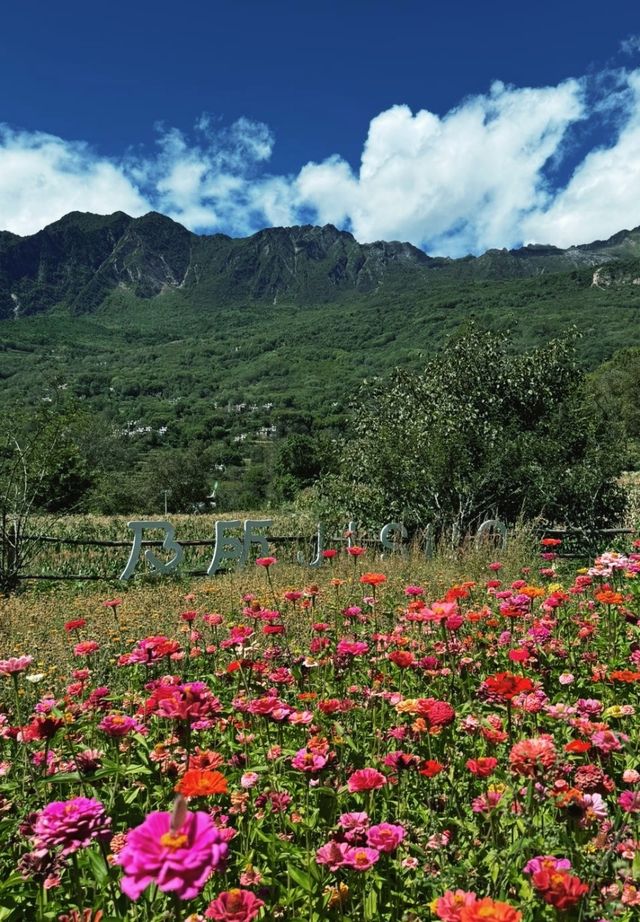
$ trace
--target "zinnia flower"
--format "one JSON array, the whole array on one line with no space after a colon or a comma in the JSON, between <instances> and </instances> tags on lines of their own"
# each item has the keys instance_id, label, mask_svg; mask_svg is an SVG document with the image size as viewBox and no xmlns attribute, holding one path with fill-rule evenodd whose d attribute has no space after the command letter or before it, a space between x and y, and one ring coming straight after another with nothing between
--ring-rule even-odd
<instances>
[{"instance_id":1,"label":"zinnia flower","mask_svg":"<svg viewBox=\"0 0 640 922\"><path fill-rule=\"evenodd\" d=\"M221 894L210 903L204 914L207 919L219 920L219 922L251 922L258 914L264 903L250 891L238 888L234 888Z\"/></svg>"},{"instance_id":2,"label":"zinnia flower","mask_svg":"<svg viewBox=\"0 0 640 922\"><path fill-rule=\"evenodd\" d=\"M403 826L386 823L382 823L371 827L367 832L367 842L369 846L381 852L389 853L395 851L405 837L405 830Z\"/></svg>"},{"instance_id":3,"label":"zinnia flower","mask_svg":"<svg viewBox=\"0 0 640 922\"><path fill-rule=\"evenodd\" d=\"M277 563L277 558L270 556L265 557L257 558L255 562L257 566L260 566L266 569Z\"/></svg>"},{"instance_id":4,"label":"zinnia flower","mask_svg":"<svg viewBox=\"0 0 640 922\"><path fill-rule=\"evenodd\" d=\"M386 779L384 775L376 770L371 768L365 768L354 771L347 781L349 793L362 792L382 788L386 783Z\"/></svg>"},{"instance_id":5,"label":"zinnia flower","mask_svg":"<svg viewBox=\"0 0 640 922\"><path fill-rule=\"evenodd\" d=\"M155 882L161 891L175 893L180 899L188 900L197 896L212 873L224 863L228 852L228 846L221 833L207 813L187 811L183 800L179 800L173 813L156 811L149 814L142 824L128 832L126 844L115 861L125 869L120 887L132 900L136 900L148 885Z\"/></svg>"},{"instance_id":6,"label":"zinnia flower","mask_svg":"<svg viewBox=\"0 0 640 922\"><path fill-rule=\"evenodd\" d=\"M103 804L94 798L77 797L66 801L55 801L46 805L35 820L34 833L37 847L51 850L61 847L61 855L69 855L89 845L91 841L108 833L111 820L107 817Z\"/></svg>"},{"instance_id":7,"label":"zinnia flower","mask_svg":"<svg viewBox=\"0 0 640 922\"><path fill-rule=\"evenodd\" d=\"M0 675L16 675L27 670L33 661L33 656L25 655L26 656L12 657L4 660L0 660Z\"/></svg>"},{"instance_id":8,"label":"zinnia flower","mask_svg":"<svg viewBox=\"0 0 640 922\"><path fill-rule=\"evenodd\" d=\"M519 922L522 918L522 913L509 904L486 897L463 906L460 915L460 922Z\"/></svg>"},{"instance_id":9,"label":"zinnia flower","mask_svg":"<svg viewBox=\"0 0 640 922\"><path fill-rule=\"evenodd\" d=\"M215 794L222 794L227 792L227 782L225 778L219 771L202 769L189 769L184 774L176 785L174 790L186 796L207 796Z\"/></svg>"},{"instance_id":10,"label":"zinnia flower","mask_svg":"<svg viewBox=\"0 0 640 922\"><path fill-rule=\"evenodd\" d=\"M509 761L513 771L526 777L535 777L537 773L551 768L556 763L556 753L553 739L549 734L544 734L539 737L521 740L512 747L509 757Z\"/></svg>"}]
</instances>

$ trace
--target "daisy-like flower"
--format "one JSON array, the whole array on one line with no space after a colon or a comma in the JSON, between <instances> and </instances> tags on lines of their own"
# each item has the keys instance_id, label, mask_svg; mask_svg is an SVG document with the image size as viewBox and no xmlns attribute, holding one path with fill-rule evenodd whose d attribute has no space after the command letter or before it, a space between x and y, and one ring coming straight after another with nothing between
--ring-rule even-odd
<instances>
[{"instance_id":1,"label":"daisy-like flower","mask_svg":"<svg viewBox=\"0 0 640 922\"><path fill-rule=\"evenodd\" d=\"M39 814L34 825L34 840L38 848L45 848L50 850L59 849L61 855L69 855L88 845L95 839L104 837L108 834L110 822L103 805L95 798L77 797L66 801L55 801L47 804Z\"/></svg>"},{"instance_id":2,"label":"daisy-like flower","mask_svg":"<svg viewBox=\"0 0 640 922\"><path fill-rule=\"evenodd\" d=\"M174 893L182 900L192 899L200 893L211 874L222 866L228 854L228 846L221 832L206 812L188 812L183 798L178 798L173 812L151 812L142 824L128 833L126 844L117 856L116 863L123 867L124 873L121 883L122 891L133 900L137 900L146 887L155 882L161 891Z\"/></svg>"}]
</instances>

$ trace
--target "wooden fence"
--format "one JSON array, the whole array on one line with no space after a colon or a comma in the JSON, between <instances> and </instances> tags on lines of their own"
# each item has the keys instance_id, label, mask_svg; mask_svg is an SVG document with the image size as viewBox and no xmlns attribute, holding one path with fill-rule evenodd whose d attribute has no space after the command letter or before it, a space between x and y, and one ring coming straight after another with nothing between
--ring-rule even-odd
<instances>
[{"instance_id":1,"label":"wooden fence","mask_svg":"<svg viewBox=\"0 0 640 922\"><path fill-rule=\"evenodd\" d=\"M613 528L590 531L558 528L554 529L540 529L536 532L540 538L544 537L561 538L563 543L557 555L562 558L591 558L604 549L605 543L619 537L632 537L635 531L628 528ZM53 545L65 547L108 549L130 549L133 541L72 538L33 534L23 536L23 540L40 546ZM120 573L115 574L19 573L16 578L21 581L49 580L54 581L118 581ZM316 536L304 535L267 536L269 544L275 547L289 547L308 555L316 551ZM186 548L215 548L215 537L198 540L180 540L180 545ZM142 549L163 547L163 540L142 540ZM206 568L180 571L189 576L207 576ZM363 538L357 541L366 546L380 546L379 539ZM348 543L345 537L334 537L327 542L332 546Z\"/></svg>"}]
</instances>

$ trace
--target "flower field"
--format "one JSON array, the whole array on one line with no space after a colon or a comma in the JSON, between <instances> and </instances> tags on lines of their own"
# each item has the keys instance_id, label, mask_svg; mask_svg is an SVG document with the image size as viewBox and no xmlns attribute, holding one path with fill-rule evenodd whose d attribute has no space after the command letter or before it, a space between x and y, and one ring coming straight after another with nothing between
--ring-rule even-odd
<instances>
[{"instance_id":1,"label":"flower field","mask_svg":"<svg viewBox=\"0 0 640 922\"><path fill-rule=\"evenodd\" d=\"M0 921L55 920L62 922L250 920L379 920L383 922L535 922L552 919L627 922L640 918L640 546L602 554L590 568L577 569L556 559L558 541L545 539L539 559L524 566L515 557L474 563L473 578L435 579L355 547L327 553L324 567L314 572L284 567L271 557L261 558L254 569L204 583L144 585L111 599L58 593L4 603L0 668Z\"/></svg>"}]
</instances>

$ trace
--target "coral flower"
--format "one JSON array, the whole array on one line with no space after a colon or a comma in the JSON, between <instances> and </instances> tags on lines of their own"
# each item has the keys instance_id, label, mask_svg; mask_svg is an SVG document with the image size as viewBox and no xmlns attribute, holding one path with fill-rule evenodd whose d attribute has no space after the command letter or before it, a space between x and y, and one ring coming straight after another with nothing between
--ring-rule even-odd
<instances>
[{"instance_id":1,"label":"coral flower","mask_svg":"<svg viewBox=\"0 0 640 922\"><path fill-rule=\"evenodd\" d=\"M222 794L227 792L227 782L225 778L219 771L193 768L186 771L174 788L175 791L186 796L207 796L215 794Z\"/></svg>"},{"instance_id":2,"label":"coral flower","mask_svg":"<svg viewBox=\"0 0 640 922\"><path fill-rule=\"evenodd\" d=\"M238 888L234 888L221 894L210 903L204 914L207 919L219 920L217 922L250 922L255 919L264 903L250 891Z\"/></svg>"},{"instance_id":3,"label":"coral flower","mask_svg":"<svg viewBox=\"0 0 640 922\"><path fill-rule=\"evenodd\" d=\"M353 545L346 548L347 553L351 556L355 558L362 556L365 552L365 548L360 546Z\"/></svg>"},{"instance_id":4,"label":"coral flower","mask_svg":"<svg viewBox=\"0 0 640 922\"><path fill-rule=\"evenodd\" d=\"M462 908L475 902L477 898L475 893L458 889L455 891L447 891L440 897L436 899L432 905L433 910L442 922L459 922Z\"/></svg>"},{"instance_id":5,"label":"coral flower","mask_svg":"<svg viewBox=\"0 0 640 922\"><path fill-rule=\"evenodd\" d=\"M482 899L474 901L462 907L460 914L460 922L519 922L522 918L522 913L509 904L486 897Z\"/></svg>"},{"instance_id":6,"label":"coral flower","mask_svg":"<svg viewBox=\"0 0 640 922\"><path fill-rule=\"evenodd\" d=\"M173 820L175 812L151 812L142 824L128 832L125 846L117 856L116 863L123 867L124 873L121 883L122 891L133 900L137 900L146 887L155 882L161 891L175 893L180 899L189 900L197 896L212 873L223 864L228 852L228 845L208 814L203 812L190 812L182 810L185 819L181 822Z\"/></svg>"},{"instance_id":7,"label":"coral flower","mask_svg":"<svg viewBox=\"0 0 640 922\"><path fill-rule=\"evenodd\" d=\"M364 573L360 578L360 583L374 587L383 584L387 579L385 575L381 573Z\"/></svg>"},{"instance_id":8,"label":"coral flower","mask_svg":"<svg viewBox=\"0 0 640 922\"><path fill-rule=\"evenodd\" d=\"M255 562L257 566L260 566L266 569L277 563L277 558L270 556L265 557L257 558Z\"/></svg>"},{"instance_id":9,"label":"coral flower","mask_svg":"<svg viewBox=\"0 0 640 922\"><path fill-rule=\"evenodd\" d=\"M544 734L539 737L521 740L512 747L509 757L509 761L513 771L526 777L535 777L537 773L547 770L556 763L556 753L553 739L550 735Z\"/></svg>"},{"instance_id":10,"label":"coral flower","mask_svg":"<svg viewBox=\"0 0 640 922\"><path fill-rule=\"evenodd\" d=\"M387 783L384 775L376 770L371 768L365 768L354 771L348 780L348 789L350 793L362 792L381 788Z\"/></svg>"}]
</instances>

